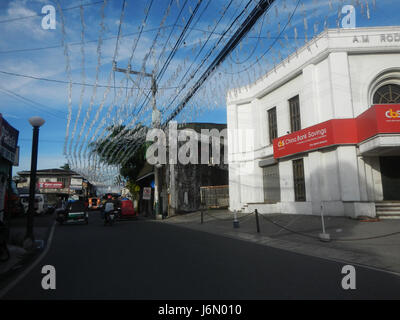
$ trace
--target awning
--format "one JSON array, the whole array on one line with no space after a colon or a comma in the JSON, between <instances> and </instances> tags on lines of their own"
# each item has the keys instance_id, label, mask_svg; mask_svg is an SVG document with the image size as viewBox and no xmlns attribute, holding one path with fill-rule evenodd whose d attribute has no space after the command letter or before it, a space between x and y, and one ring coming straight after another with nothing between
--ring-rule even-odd
<instances>
[{"instance_id":1,"label":"awning","mask_svg":"<svg viewBox=\"0 0 400 320\"><path fill-rule=\"evenodd\" d=\"M381 134L359 144L359 150L361 155L368 156L400 156L400 134Z\"/></svg>"},{"instance_id":2,"label":"awning","mask_svg":"<svg viewBox=\"0 0 400 320\"><path fill-rule=\"evenodd\" d=\"M145 164L139 173L137 178L136 181L139 181L152 175L154 175L154 169L152 165L151 165L147 162L145 162Z\"/></svg>"},{"instance_id":3,"label":"awning","mask_svg":"<svg viewBox=\"0 0 400 320\"><path fill-rule=\"evenodd\" d=\"M273 165L277 163L277 160L275 158L271 157L270 158L264 159L260 161L259 161L258 165L260 166L258 167L264 167Z\"/></svg>"}]
</instances>

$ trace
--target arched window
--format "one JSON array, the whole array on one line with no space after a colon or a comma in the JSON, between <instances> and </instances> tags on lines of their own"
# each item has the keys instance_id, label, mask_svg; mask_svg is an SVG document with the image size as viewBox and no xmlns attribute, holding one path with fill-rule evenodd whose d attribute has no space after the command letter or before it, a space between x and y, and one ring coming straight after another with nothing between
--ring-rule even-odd
<instances>
[{"instance_id":1,"label":"arched window","mask_svg":"<svg viewBox=\"0 0 400 320\"><path fill-rule=\"evenodd\" d=\"M394 84L388 84L381 87L377 90L376 91L373 97L373 104L400 104L400 85Z\"/></svg>"}]
</instances>

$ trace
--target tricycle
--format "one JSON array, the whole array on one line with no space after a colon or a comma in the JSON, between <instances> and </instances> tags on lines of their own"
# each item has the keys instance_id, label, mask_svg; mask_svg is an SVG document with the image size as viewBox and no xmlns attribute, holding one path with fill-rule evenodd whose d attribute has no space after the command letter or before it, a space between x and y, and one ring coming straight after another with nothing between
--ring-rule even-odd
<instances>
[{"instance_id":1,"label":"tricycle","mask_svg":"<svg viewBox=\"0 0 400 320\"><path fill-rule=\"evenodd\" d=\"M86 206L84 201L78 200L73 202L69 202L65 207L63 207L56 209L56 221L58 221L61 225L67 222L82 222L86 224L88 224L88 211L87 206Z\"/></svg>"}]
</instances>

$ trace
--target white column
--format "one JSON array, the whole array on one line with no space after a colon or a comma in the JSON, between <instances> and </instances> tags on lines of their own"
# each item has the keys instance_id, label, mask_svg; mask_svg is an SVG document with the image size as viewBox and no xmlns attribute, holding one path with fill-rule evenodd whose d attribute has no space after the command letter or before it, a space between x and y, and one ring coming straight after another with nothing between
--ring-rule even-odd
<instances>
[{"instance_id":1,"label":"white column","mask_svg":"<svg viewBox=\"0 0 400 320\"><path fill-rule=\"evenodd\" d=\"M337 148L339 172L340 183L341 199L343 201L361 201L360 190L358 175L358 166L356 150L355 146L341 146Z\"/></svg>"},{"instance_id":2,"label":"white column","mask_svg":"<svg viewBox=\"0 0 400 320\"><path fill-rule=\"evenodd\" d=\"M329 54L329 61L330 77L332 94L333 104L333 114L334 118L354 118L353 109L351 86L349 67L348 61L348 57L346 52L334 52Z\"/></svg>"},{"instance_id":3,"label":"white column","mask_svg":"<svg viewBox=\"0 0 400 320\"><path fill-rule=\"evenodd\" d=\"M321 183L321 179L323 179L321 167L322 167L321 162L321 154L319 151L315 151L308 154L308 169L310 178L309 187L309 194L308 191L306 195L310 197L306 200L312 202L312 214L320 214L320 208L322 197ZM307 189L307 184L306 187Z\"/></svg>"}]
</instances>

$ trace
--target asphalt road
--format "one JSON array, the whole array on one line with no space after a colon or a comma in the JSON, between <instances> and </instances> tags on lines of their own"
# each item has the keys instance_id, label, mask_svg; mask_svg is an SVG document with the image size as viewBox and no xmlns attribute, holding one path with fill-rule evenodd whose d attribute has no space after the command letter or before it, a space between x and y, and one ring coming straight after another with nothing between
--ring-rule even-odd
<instances>
[{"instance_id":1,"label":"asphalt road","mask_svg":"<svg viewBox=\"0 0 400 320\"><path fill-rule=\"evenodd\" d=\"M98 212L92 212L89 225L57 225L49 251L39 264L34 268L2 298L7 299L190 299L400 299L400 277L386 273L356 266L356 290L344 290L341 286L343 264L336 262L293 253L256 244L191 230L148 220L126 221L118 222L111 227L105 227ZM44 265L53 265L56 270L56 290L44 290L41 286L42 275L41 270Z\"/></svg>"}]
</instances>

